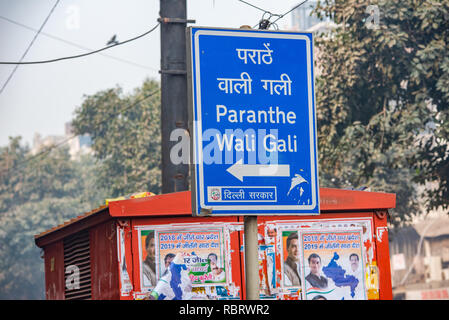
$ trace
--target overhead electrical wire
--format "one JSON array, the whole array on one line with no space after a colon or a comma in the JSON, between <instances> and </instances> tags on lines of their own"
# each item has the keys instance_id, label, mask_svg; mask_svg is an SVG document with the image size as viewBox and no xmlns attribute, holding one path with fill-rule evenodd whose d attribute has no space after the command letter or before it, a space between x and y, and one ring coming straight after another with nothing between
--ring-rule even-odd
<instances>
[{"instance_id":1,"label":"overhead electrical wire","mask_svg":"<svg viewBox=\"0 0 449 320\"><path fill-rule=\"evenodd\" d=\"M19 62L0 62L0 64L7 65L16 65L16 67L13 71L12 75L19 65L42 64L78 58L101 52L108 49L134 41L147 35L154 31L159 25L159 23L149 30L137 36L118 43L82 54L46 60L24 62L22 61L29 49L32 45L53 12L60 0L57 0L55 4L28 47ZM278 16L276 20L268 23L267 27L273 24L298 7L309 0L305 0L294 7L282 15L272 13L243 0L237 0L239 1L270 15L269 19L274 16ZM18 164L18 166L21 166L38 157L66 143L79 135L73 135L56 144L49 147L33 156ZM121 113L127 110L157 93L161 89L159 89L149 94L118 112ZM21 24L9 19L2 17L4 19L19 25ZM10 76L0 92L1 93L12 76ZM12 170L16 170L21 167L17 167L5 171L10 173ZM32 29L32 28L22 25L24 28ZM72 43L70 44L80 47L82 46ZM68 41L61 39L57 39L68 43ZM57 37L51 36L49 36L55 38Z\"/></svg>"},{"instance_id":2,"label":"overhead electrical wire","mask_svg":"<svg viewBox=\"0 0 449 320\"><path fill-rule=\"evenodd\" d=\"M41 64L50 63L65 60L73 59L83 57L101 52L102 51L110 49L114 47L118 46L134 41L143 37L149 34L155 30L159 25L159 23L157 23L154 27L147 31L137 36L121 42L108 46L102 48L97 50L92 51L82 54L69 56L58 58L46 60L35 61L21 62L22 61L16 62L0 62L0 64L7 65L20 65Z\"/></svg>"},{"instance_id":3,"label":"overhead electrical wire","mask_svg":"<svg viewBox=\"0 0 449 320\"><path fill-rule=\"evenodd\" d=\"M56 36L42 31L41 30L40 34L52 39L59 41L86 51L93 51L94 49L86 47L80 44ZM153 70L154 71L158 71L157 69L149 66L144 65L125 59L115 56L111 55L101 52L100 55L131 65L145 69ZM22 23L0 15L0 19L4 20L11 23L34 32L38 32L38 30Z\"/></svg>"},{"instance_id":4,"label":"overhead electrical wire","mask_svg":"<svg viewBox=\"0 0 449 320\"><path fill-rule=\"evenodd\" d=\"M57 0L53 6L37 32L34 36L32 40L23 54L18 63L15 63L15 67L5 82L0 90L0 95L1 95L18 68L19 65L22 64L22 61L34 43L36 39L44 27L60 1L61 0Z\"/></svg>"},{"instance_id":5,"label":"overhead electrical wire","mask_svg":"<svg viewBox=\"0 0 449 320\"><path fill-rule=\"evenodd\" d=\"M117 46L125 44L129 42L134 41L147 35L155 30L159 26L158 22L153 28L142 34L130 39L108 46L82 54L52 59L47 60L31 61L23 62L23 57L19 62L4 61L0 61L0 64L7 65L18 65L41 64L50 63L65 60L78 58L94 54L111 48ZM268 11L254 5L246 1L242 0L237 0L257 9L264 12L264 14L268 13L270 15L269 19L274 16L278 17L276 20L267 24L267 28L271 25L275 25L277 21L304 3L309 0L305 0L294 7L285 13L283 14L274 14ZM56 4L60 1L58 0Z\"/></svg>"}]
</instances>

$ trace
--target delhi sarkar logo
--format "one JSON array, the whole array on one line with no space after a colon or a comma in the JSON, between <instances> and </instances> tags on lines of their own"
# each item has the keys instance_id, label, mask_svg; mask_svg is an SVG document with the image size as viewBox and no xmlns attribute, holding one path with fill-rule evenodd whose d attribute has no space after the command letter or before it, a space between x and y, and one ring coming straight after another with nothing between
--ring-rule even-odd
<instances>
[{"instance_id":1,"label":"delhi sarkar logo","mask_svg":"<svg viewBox=\"0 0 449 320\"><path fill-rule=\"evenodd\" d=\"M220 199L220 190L215 188L211 190L210 195L211 199L216 201Z\"/></svg>"}]
</instances>

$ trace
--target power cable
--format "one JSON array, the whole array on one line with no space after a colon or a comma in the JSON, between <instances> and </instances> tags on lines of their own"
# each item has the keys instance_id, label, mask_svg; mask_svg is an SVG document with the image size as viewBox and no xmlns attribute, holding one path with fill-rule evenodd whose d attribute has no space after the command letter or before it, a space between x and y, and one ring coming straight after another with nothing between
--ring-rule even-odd
<instances>
[{"instance_id":1,"label":"power cable","mask_svg":"<svg viewBox=\"0 0 449 320\"><path fill-rule=\"evenodd\" d=\"M26 164L31 161L45 154L49 154L52 150L61 146L79 135L74 134L59 142L48 147L36 154L18 163L14 168L3 170L2 177L8 173L12 173L22 168ZM115 114L109 115L109 117L101 121L96 125L100 125L110 120L110 117L115 116L124 112L130 109L154 95L160 91L160 89L157 89L146 95L140 99L120 110Z\"/></svg>"},{"instance_id":2,"label":"power cable","mask_svg":"<svg viewBox=\"0 0 449 320\"><path fill-rule=\"evenodd\" d=\"M52 39L59 41L86 51L93 51L94 49L89 48L74 42L61 38L45 32L41 31L40 34ZM144 65L125 59L104 53L98 53L101 55L131 65L145 69L156 71L158 71L157 69ZM4 20L11 23L34 32L38 32L38 30L22 23L0 15L0 19Z\"/></svg>"},{"instance_id":3,"label":"power cable","mask_svg":"<svg viewBox=\"0 0 449 320\"><path fill-rule=\"evenodd\" d=\"M19 61L7 79L0 90L0 96L4 90L9 82L12 78L18 68L19 65L22 64L22 61L34 43L36 39L49 19L58 4L59 4L60 0L57 0L53 6L37 32L34 36L32 40L23 54Z\"/></svg>"},{"instance_id":4,"label":"power cable","mask_svg":"<svg viewBox=\"0 0 449 320\"><path fill-rule=\"evenodd\" d=\"M21 61L17 62L0 62L0 64L10 65L13 64L19 65L42 64L56 62L58 61L65 60L73 59L82 57L98 53L105 50L121 45L134 41L147 35L154 31L159 25L159 23L157 23L154 27L147 31L135 37L129 39L122 42L119 42L109 46L104 47L100 49L89 52L82 54L64 57L47 60L36 61L22 62Z\"/></svg>"}]
</instances>

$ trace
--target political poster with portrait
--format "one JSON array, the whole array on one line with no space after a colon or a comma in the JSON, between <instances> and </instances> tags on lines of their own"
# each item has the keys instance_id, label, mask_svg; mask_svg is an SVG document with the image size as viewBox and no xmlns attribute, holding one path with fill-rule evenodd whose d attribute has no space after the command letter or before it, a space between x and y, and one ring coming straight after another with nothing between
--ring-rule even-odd
<instances>
[{"instance_id":1,"label":"political poster with portrait","mask_svg":"<svg viewBox=\"0 0 449 320\"><path fill-rule=\"evenodd\" d=\"M300 268L300 251L298 234L298 230L283 230L282 233L282 257L283 261L282 265L283 277L283 287L292 287L299 288L301 287Z\"/></svg>"},{"instance_id":2,"label":"political poster with portrait","mask_svg":"<svg viewBox=\"0 0 449 320\"><path fill-rule=\"evenodd\" d=\"M214 286L227 283L227 273L225 260L223 232L223 228L212 228L205 230L190 230L156 231L157 247L157 273L159 277L163 275L170 263L177 253L182 253L184 258L184 263L189 271L189 275L193 286L205 286L209 285Z\"/></svg>"},{"instance_id":3,"label":"political poster with portrait","mask_svg":"<svg viewBox=\"0 0 449 320\"><path fill-rule=\"evenodd\" d=\"M156 275L156 249L155 230L140 230L140 250L141 272L141 286L145 288L154 287L157 283L158 279Z\"/></svg>"},{"instance_id":4,"label":"political poster with portrait","mask_svg":"<svg viewBox=\"0 0 449 320\"><path fill-rule=\"evenodd\" d=\"M363 232L361 228L353 228L355 229L299 230L300 254L301 266L301 276L304 294L303 298L307 300L314 300L318 299L327 300L366 300L365 279L365 264L364 260L362 236Z\"/></svg>"}]
</instances>

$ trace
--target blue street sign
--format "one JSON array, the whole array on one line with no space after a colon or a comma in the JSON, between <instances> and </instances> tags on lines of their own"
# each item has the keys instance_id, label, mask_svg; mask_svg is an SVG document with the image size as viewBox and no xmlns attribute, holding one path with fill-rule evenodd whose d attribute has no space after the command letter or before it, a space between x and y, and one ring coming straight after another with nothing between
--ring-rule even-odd
<instances>
[{"instance_id":1,"label":"blue street sign","mask_svg":"<svg viewBox=\"0 0 449 320\"><path fill-rule=\"evenodd\" d=\"M311 33L192 27L188 29L188 69L191 119L192 203L193 215L246 215L319 214L319 202L313 60L313 38Z\"/></svg>"}]
</instances>

